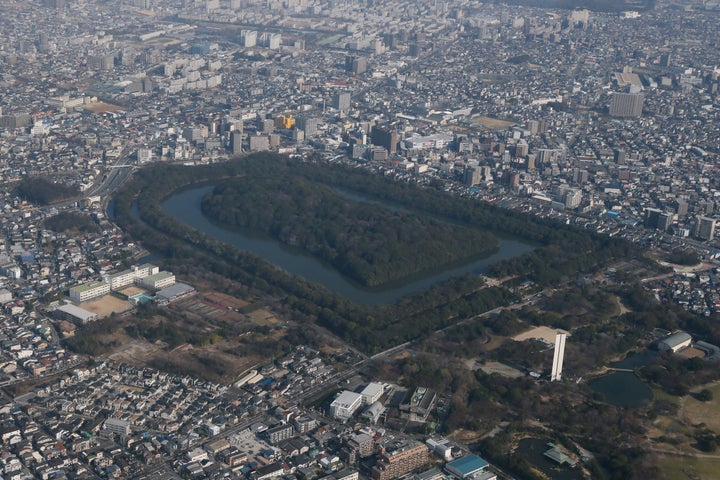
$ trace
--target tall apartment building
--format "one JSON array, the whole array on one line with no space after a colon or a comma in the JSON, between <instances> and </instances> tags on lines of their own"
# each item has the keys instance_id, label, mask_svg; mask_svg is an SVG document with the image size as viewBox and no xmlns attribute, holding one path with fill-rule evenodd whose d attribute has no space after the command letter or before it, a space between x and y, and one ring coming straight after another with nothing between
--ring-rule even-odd
<instances>
[{"instance_id":1,"label":"tall apartment building","mask_svg":"<svg viewBox=\"0 0 720 480\"><path fill-rule=\"evenodd\" d=\"M654 208L647 208L645 211L645 217L644 224L646 228L658 229L663 231L667 231L674 221L674 214Z\"/></svg>"},{"instance_id":2,"label":"tall apartment building","mask_svg":"<svg viewBox=\"0 0 720 480\"><path fill-rule=\"evenodd\" d=\"M248 48L256 46L257 42L257 31L251 30L240 30L240 40L242 46Z\"/></svg>"},{"instance_id":3,"label":"tall apartment building","mask_svg":"<svg viewBox=\"0 0 720 480\"><path fill-rule=\"evenodd\" d=\"M282 39L281 34L275 33L263 32L260 37L260 42L261 46L265 47L272 50L279 50L281 46Z\"/></svg>"},{"instance_id":4,"label":"tall apartment building","mask_svg":"<svg viewBox=\"0 0 720 480\"><path fill-rule=\"evenodd\" d=\"M233 154L238 154L242 153L242 147L243 131L232 131L230 134L230 149Z\"/></svg>"},{"instance_id":5,"label":"tall apartment building","mask_svg":"<svg viewBox=\"0 0 720 480\"><path fill-rule=\"evenodd\" d=\"M351 96L350 92L337 92L333 97L333 107L338 110L347 112L350 108Z\"/></svg>"},{"instance_id":6,"label":"tall apartment building","mask_svg":"<svg viewBox=\"0 0 720 480\"><path fill-rule=\"evenodd\" d=\"M610 116L627 117L637 117L641 115L644 101L644 95L640 93L624 93L617 92L613 93L609 109Z\"/></svg>"},{"instance_id":7,"label":"tall apartment building","mask_svg":"<svg viewBox=\"0 0 720 480\"><path fill-rule=\"evenodd\" d=\"M701 240L710 240L714 238L714 234L716 222L714 218L699 216L696 221L695 230L695 237Z\"/></svg>"},{"instance_id":8,"label":"tall apartment building","mask_svg":"<svg viewBox=\"0 0 720 480\"><path fill-rule=\"evenodd\" d=\"M32 120L31 115L25 113L2 115L0 115L0 128L14 129L27 127L31 124Z\"/></svg>"},{"instance_id":9,"label":"tall apartment building","mask_svg":"<svg viewBox=\"0 0 720 480\"><path fill-rule=\"evenodd\" d=\"M572 188L561 188L558 193L558 200L563 204L565 208L573 209L578 207L582 200L582 192L580 189Z\"/></svg>"},{"instance_id":10,"label":"tall apartment building","mask_svg":"<svg viewBox=\"0 0 720 480\"><path fill-rule=\"evenodd\" d=\"M429 448L424 444L413 441L408 442L388 448L384 448L380 453L380 457L376 465L372 468L371 477L374 480L388 480L403 476L424 465L429 461Z\"/></svg>"},{"instance_id":11,"label":"tall apartment building","mask_svg":"<svg viewBox=\"0 0 720 480\"><path fill-rule=\"evenodd\" d=\"M275 445L282 441L290 438L294 436L295 434L294 426L291 424L284 424L268 429L265 434L268 440L271 445Z\"/></svg>"},{"instance_id":12,"label":"tall apartment building","mask_svg":"<svg viewBox=\"0 0 720 480\"><path fill-rule=\"evenodd\" d=\"M477 185L481 183L481 170L479 166L474 166L470 165L465 167L464 172L463 183L467 186L471 187Z\"/></svg>"}]
</instances>

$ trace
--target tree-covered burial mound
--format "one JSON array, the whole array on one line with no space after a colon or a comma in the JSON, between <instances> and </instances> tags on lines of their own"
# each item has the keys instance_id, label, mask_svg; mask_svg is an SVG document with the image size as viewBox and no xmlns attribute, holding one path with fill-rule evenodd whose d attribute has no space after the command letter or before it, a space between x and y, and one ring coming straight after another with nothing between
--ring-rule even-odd
<instances>
[{"instance_id":1,"label":"tree-covered burial mound","mask_svg":"<svg viewBox=\"0 0 720 480\"><path fill-rule=\"evenodd\" d=\"M16 187L16 193L22 198L30 202L40 205L47 205L59 201L75 197L79 195L80 191L77 186L58 183L47 177L26 177L18 183Z\"/></svg>"},{"instance_id":2,"label":"tree-covered burial mound","mask_svg":"<svg viewBox=\"0 0 720 480\"><path fill-rule=\"evenodd\" d=\"M298 247L328 262L340 272L366 286L377 286L468 258L487 256L497 249L499 240L489 232L444 222L431 217L393 210L374 204L349 200L331 188L307 178L273 175L260 177L247 176L226 181L204 197L202 204L203 213L218 222L262 232L285 244Z\"/></svg>"}]
</instances>

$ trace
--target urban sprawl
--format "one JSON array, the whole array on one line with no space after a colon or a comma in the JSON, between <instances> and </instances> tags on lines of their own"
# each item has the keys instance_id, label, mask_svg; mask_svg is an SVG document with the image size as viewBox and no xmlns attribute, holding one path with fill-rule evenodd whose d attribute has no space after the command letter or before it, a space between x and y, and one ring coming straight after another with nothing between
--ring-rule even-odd
<instances>
[{"instance_id":1,"label":"urban sprawl","mask_svg":"<svg viewBox=\"0 0 720 480\"><path fill-rule=\"evenodd\" d=\"M108 358L89 360L64 349L60 341L84 324L149 300L165 306L197 294L195 288L141 257L144 252L106 217L111 194L144 165L162 161L194 165L220 162L247 152L266 151L356 165L410 183L442 182L447 191L667 250L691 250L704 260L704 271L666 276L645 283L659 295L701 315L720 310L716 228L720 175L717 152L720 138L720 10L711 1L680 7L659 2L653 10L601 13L443 0L127 0L119 2L44 0L40 3L1 0L0 5L0 177L3 185L38 176L80 188L82 198L42 207L32 205L5 188L1 202L0 380L4 386L48 377L48 382L0 407L0 470L3 479L178 478L278 478L355 480L360 476L386 480L413 473L415 479L466 478L489 480L503 473L464 446L432 435L423 438L379 426L386 414L421 424L444 403L441 395L419 384L409 388L358 378L354 366L366 358L350 350L332 355L298 345L292 354L254 368L229 386L133 366ZM61 235L42 228L43 221L64 210L89 213L101 227L98 234ZM342 391L324 410L305 408L304 402L323 389L340 386ZM561 464L577 461L551 444L546 455ZM134 257L140 260L129 270L123 262Z\"/></svg>"}]
</instances>

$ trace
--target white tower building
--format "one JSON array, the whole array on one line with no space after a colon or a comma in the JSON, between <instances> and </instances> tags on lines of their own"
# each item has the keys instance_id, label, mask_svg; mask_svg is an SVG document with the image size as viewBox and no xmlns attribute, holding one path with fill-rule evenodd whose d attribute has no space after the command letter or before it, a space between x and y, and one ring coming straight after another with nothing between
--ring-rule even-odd
<instances>
[{"instance_id":1,"label":"white tower building","mask_svg":"<svg viewBox=\"0 0 720 480\"><path fill-rule=\"evenodd\" d=\"M563 365L565 344L567 334L562 332L557 332L556 337L554 349L554 354L552 370L551 375L551 381L560 381L561 379Z\"/></svg>"}]
</instances>

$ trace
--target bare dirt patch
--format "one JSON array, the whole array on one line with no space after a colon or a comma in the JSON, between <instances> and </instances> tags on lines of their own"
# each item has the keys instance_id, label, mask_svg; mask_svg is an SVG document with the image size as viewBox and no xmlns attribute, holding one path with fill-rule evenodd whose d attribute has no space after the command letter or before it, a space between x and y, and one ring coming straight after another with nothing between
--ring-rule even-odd
<instances>
[{"instance_id":1,"label":"bare dirt patch","mask_svg":"<svg viewBox=\"0 0 720 480\"><path fill-rule=\"evenodd\" d=\"M705 352L694 347L688 347L678 352L678 355L687 358L703 358L706 356Z\"/></svg>"},{"instance_id":2,"label":"bare dirt patch","mask_svg":"<svg viewBox=\"0 0 720 480\"><path fill-rule=\"evenodd\" d=\"M82 303L81 307L92 312L97 314L99 318L104 318L109 316L113 313L120 314L131 310L133 306L129 301L121 299L112 295L105 295L105 296Z\"/></svg>"},{"instance_id":3,"label":"bare dirt patch","mask_svg":"<svg viewBox=\"0 0 720 480\"><path fill-rule=\"evenodd\" d=\"M110 104L103 102L93 102L95 103L90 103L83 106L84 109L89 111L93 113L102 113L119 111L123 111L124 108L116 105Z\"/></svg>"},{"instance_id":4,"label":"bare dirt patch","mask_svg":"<svg viewBox=\"0 0 720 480\"><path fill-rule=\"evenodd\" d=\"M479 367L484 373L490 374L497 373L505 377L512 378L519 378L525 376L525 374L519 370L507 365L500 362L489 362Z\"/></svg>"},{"instance_id":5,"label":"bare dirt patch","mask_svg":"<svg viewBox=\"0 0 720 480\"><path fill-rule=\"evenodd\" d=\"M519 341L523 341L531 339L538 339L549 345L554 345L555 343L556 334L559 332L565 333L570 336L569 332L561 329L557 329L545 326L539 326L525 332L523 332L513 337L513 340Z\"/></svg>"},{"instance_id":6,"label":"bare dirt patch","mask_svg":"<svg viewBox=\"0 0 720 480\"><path fill-rule=\"evenodd\" d=\"M115 350L107 357L115 361L133 364L143 363L162 351L165 345L160 342L151 343L143 340L133 340Z\"/></svg>"},{"instance_id":7,"label":"bare dirt patch","mask_svg":"<svg viewBox=\"0 0 720 480\"><path fill-rule=\"evenodd\" d=\"M240 309L244 308L249 305L249 302L245 301L229 295L215 291L209 291L207 292L202 292L201 295L210 301L222 306L236 309Z\"/></svg>"},{"instance_id":8,"label":"bare dirt patch","mask_svg":"<svg viewBox=\"0 0 720 480\"><path fill-rule=\"evenodd\" d=\"M504 129L515 124L512 122L483 116L483 117L474 118L472 121L474 124L483 126L490 129Z\"/></svg>"},{"instance_id":9,"label":"bare dirt patch","mask_svg":"<svg viewBox=\"0 0 720 480\"><path fill-rule=\"evenodd\" d=\"M482 437L481 433L473 430L459 429L451 433L448 438L461 443L470 443L478 440Z\"/></svg>"},{"instance_id":10,"label":"bare dirt patch","mask_svg":"<svg viewBox=\"0 0 720 480\"><path fill-rule=\"evenodd\" d=\"M617 302L619 309L619 315L623 315L623 314L631 312L631 310L625 305L623 303L618 296L617 298Z\"/></svg>"},{"instance_id":11,"label":"bare dirt patch","mask_svg":"<svg viewBox=\"0 0 720 480\"><path fill-rule=\"evenodd\" d=\"M276 325L279 321L274 314L264 308L260 308L248 314L248 316L252 322L258 325L263 326L272 326Z\"/></svg>"},{"instance_id":12,"label":"bare dirt patch","mask_svg":"<svg viewBox=\"0 0 720 480\"><path fill-rule=\"evenodd\" d=\"M140 288L136 286L131 285L122 289L117 292L118 293L126 297L130 297L136 295L148 292L144 289Z\"/></svg>"}]
</instances>

